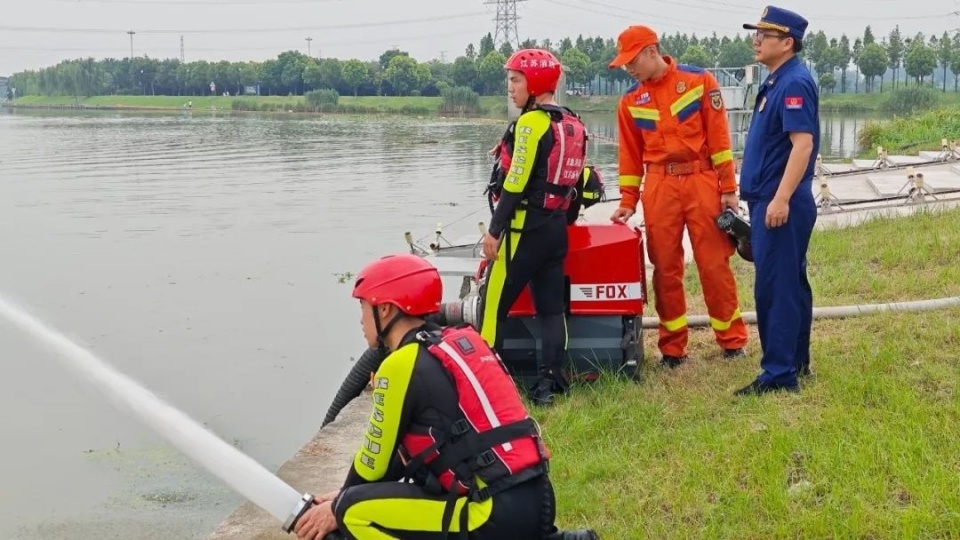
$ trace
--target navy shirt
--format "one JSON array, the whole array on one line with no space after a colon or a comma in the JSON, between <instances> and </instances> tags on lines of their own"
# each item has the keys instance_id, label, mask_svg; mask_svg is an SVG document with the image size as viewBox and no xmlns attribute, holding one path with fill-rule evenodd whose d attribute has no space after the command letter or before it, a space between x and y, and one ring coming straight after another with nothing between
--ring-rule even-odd
<instances>
[{"instance_id":1,"label":"navy shirt","mask_svg":"<svg viewBox=\"0 0 960 540\"><path fill-rule=\"evenodd\" d=\"M797 189L809 189L814 175L820 140L819 110L817 86L810 72L797 57L793 57L768 76L759 89L744 149L744 156L740 173L740 198L745 201L769 201L774 197L780 185L792 147L789 136L790 132L804 132L813 134L813 148L807 168Z\"/></svg>"}]
</instances>

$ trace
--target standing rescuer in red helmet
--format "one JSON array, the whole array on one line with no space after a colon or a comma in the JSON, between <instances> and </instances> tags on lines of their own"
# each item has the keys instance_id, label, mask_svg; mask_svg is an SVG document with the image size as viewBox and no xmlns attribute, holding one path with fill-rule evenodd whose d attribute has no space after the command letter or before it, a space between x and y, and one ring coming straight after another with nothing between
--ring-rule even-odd
<instances>
[{"instance_id":1,"label":"standing rescuer in red helmet","mask_svg":"<svg viewBox=\"0 0 960 540\"><path fill-rule=\"evenodd\" d=\"M565 282L564 263L568 248L566 212L575 196L583 172L587 137L586 128L576 114L555 102L554 96L561 74L561 64L549 50L523 49L513 54L504 65L508 75L508 92L513 103L523 111L495 151L503 174L501 185L491 188L498 203L483 243L483 253L492 263L482 294L484 304L481 331L483 338L497 350L501 350L503 334L498 331L521 292L529 283L542 331L542 354L539 379L530 391L534 404L551 404L554 394L568 391L568 383L563 372L566 358Z\"/></svg>"},{"instance_id":2,"label":"standing rescuer in red helmet","mask_svg":"<svg viewBox=\"0 0 960 540\"><path fill-rule=\"evenodd\" d=\"M713 75L700 68L676 63L672 57L661 55L657 34L649 27L637 25L625 29L617 39L618 53L608 67L622 68L638 81L620 100L618 111L620 206L610 217L615 221L628 219L635 211L639 199L643 206L648 255L654 268L652 281L655 293L655 305L659 318L659 345L663 364L672 368L686 362L688 330L683 278L685 267L682 241L684 227L688 230L712 329L726 359L742 358L748 335L739 308L735 278L729 264L734 248L726 234L716 225L716 219L725 207L739 213L735 174L728 122L719 84Z\"/></svg>"},{"instance_id":3,"label":"standing rescuer in red helmet","mask_svg":"<svg viewBox=\"0 0 960 540\"><path fill-rule=\"evenodd\" d=\"M352 295L360 300L362 330L369 347L385 347L389 352L373 378L373 410L367 430L342 489L323 496L298 521L294 530L300 540L335 539L439 539L444 538L518 540L598 540L594 531L558 531L554 524L554 493L548 477L548 453L535 422L529 417L518 392L499 357L470 325L443 329L425 321L425 317L439 311L443 286L437 269L414 254L386 256L366 266L358 275Z\"/></svg>"}]
</instances>

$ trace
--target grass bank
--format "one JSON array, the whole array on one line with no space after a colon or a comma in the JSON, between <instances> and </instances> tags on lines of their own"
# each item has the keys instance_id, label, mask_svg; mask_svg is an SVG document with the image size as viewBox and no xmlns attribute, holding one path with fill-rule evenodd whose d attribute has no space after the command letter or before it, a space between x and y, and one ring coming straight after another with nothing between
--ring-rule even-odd
<instances>
[{"instance_id":1,"label":"grass bank","mask_svg":"<svg viewBox=\"0 0 960 540\"><path fill-rule=\"evenodd\" d=\"M867 154L875 155L875 147L880 146L896 152L914 153L923 150L939 150L941 146L941 139L960 140L960 106L929 111L905 117L895 117L891 120L867 123L860 132L858 143L861 148L870 149Z\"/></svg>"},{"instance_id":2,"label":"grass bank","mask_svg":"<svg viewBox=\"0 0 960 540\"><path fill-rule=\"evenodd\" d=\"M747 360L722 361L710 331L697 329L691 336L691 362L674 371L653 367L654 359L648 358L641 384L609 380L579 389L552 408L535 410L551 450L560 522L566 526L592 525L606 538L923 538L956 536L960 531L960 440L955 436L960 429L960 310L815 321L813 332L813 377L798 395L770 395L759 398L735 398L730 394L757 374L760 345L754 327ZM817 307L960 295L960 209L937 214L925 213L902 219L877 219L855 228L815 232L810 251L809 269ZM743 309L752 309L752 267L736 259L735 268ZM705 313L698 286L690 290L690 313ZM647 331L645 342L649 357L656 351L655 332Z\"/></svg>"},{"instance_id":3,"label":"grass bank","mask_svg":"<svg viewBox=\"0 0 960 540\"><path fill-rule=\"evenodd\" d=\"M884 92L845 94L824 94L820 96L820 106L822 112L884 112L887 103L894 92L889 90ZM937 107L960 107L960 93L954 92L942 92L933 90L938 96Z\"/></svg>"},{"instance_id":4,"label":"grass bank","mask_svg":"<svg viewBox=\"0 0 960 540\"><path fill-rule=\"evenodd\" d=\"M244 96L236 97L214 96L98 96L77 98L66 96L27 96L16 99L13 103L14 107L46 109L135 110L184 110L187 103L192 101L192 111L196 113L211 111L247 111L284 113L289 112L318 112L308 105L303 96ZM370 114L439 115L442 97L350 96L339 96L336 106L324 106L319 113ZM580 112L614 112L617 96L586 97L569 97L564 100L565 104ZM484 111L481 115L500 118L505 116L507 111L506 96L480 96L480 106Z\"/></svg>"}]
</instances>

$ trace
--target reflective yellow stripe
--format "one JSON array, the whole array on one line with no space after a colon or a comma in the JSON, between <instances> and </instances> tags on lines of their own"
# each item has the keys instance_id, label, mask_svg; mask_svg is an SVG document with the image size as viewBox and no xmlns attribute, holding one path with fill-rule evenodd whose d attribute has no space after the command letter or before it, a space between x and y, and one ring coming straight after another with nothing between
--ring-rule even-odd
<instances>
[{"instance_id":1,"label":"reflective yellow stripe","mask_svg":"<svg viewBox=\"0 0 960 540\"><path fill-rule=\"evenodd\" d=\"M710 323L712 328L717 331L724 331L729 329L733 322L741 317L741 312L738 307L734 312L732 317L728 321L724 321L710 317Z\"/></svg>"},{"instance_id":2,"label":"reflective yellow stripe","mask_svg":"<svg viewBox=\"0 0 960 540\"><path fill-rule=\"evenodd\" d=\"M619 178L619 185L629 187L639 187L641 183L641 176L625 175L620 175Z\"/></svg>"},{"instance_id":3,"label":"reflective yellow stripe","mask_svg":"<svg viewBox=\"0 0 960 540\"><path fill-rule=\"evenodd\" d=\"M711 155L711 160L713 165L718 165L724 163L728 161L732 161L733 157L732 150L725 150Z\"/></svg>"},{"instance_id":4,"label":"reflective yellow stripe","mask_svg":"<svg viewBox=\"0 0 960 540\"><path fill-rule=\"evenodd\" d=\"M627 107L630 113L632 118L637 119L649 120L656 121L660 121L660 114L658 109L643 107ZM701 88L701 95L702 93L702 86Z\"/></svg>"},{"instance_id":5,"label":"reflective yellow stripe","mask_svg":"<svg viewBox=\"0 0 960 540\"><path fill-rule=\"evenodd\" d=\"M700 85L688 91L671 105L671 114L675 116L683 109L694 102L700 99L703 95L704 89L704 85Z\"/></svg>"},{"instance_id":6,"label":"reflective yellow stripe","mask_svg":"<svg viewBox=\"0 0 960 540\"><path fill-rule=\"evenodd\" d=\"M592 192L584 192L582 195L584 199L594 199L598 198L599 194Z\"/></svg>"},{"instance_id":7,"label":"reflective yellow stripe","mask_svg":"<svg viewBox=\"0 0 960 540\"><path fill-rule=\"evenodd\" d=\"M669 321L661 321L661 325L665 327L669 332L675 332L686 326L687 326L687 319L686 315L682 315L682 316L676 319Z\"/></svg>"}]
</instances>

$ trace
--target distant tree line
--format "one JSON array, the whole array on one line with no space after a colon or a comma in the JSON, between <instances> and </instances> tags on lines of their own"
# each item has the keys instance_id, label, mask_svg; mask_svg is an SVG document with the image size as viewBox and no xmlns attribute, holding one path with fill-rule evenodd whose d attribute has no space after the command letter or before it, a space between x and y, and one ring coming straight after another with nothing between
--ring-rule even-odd
<instances>
[{"instance_id":1,"label":"distant tree line","mask_svg":"<svg viewBox=\"0 0 960 540\"><path fill-rule=\"evenodd\" d=\"M509 43L497 48L491 35L485 35L476 48L472 43L452 62L437 61L419 62L400 49L387 50L375 61L310 57L294 50L283 52L275 59L259 62L198 61L183 63L176 59L131 58L95 60L91 58L65 61L45 69L17 73L10 77L9 86L16 89L16 95L84 96L126 94L171 95L249 94L251 90L262 95L301 95L313 90L334 90L340 95L438 96L454 88L469 89L481 95L496 95L504 93L503 65L513 49ZM913 81L916 86L938 82L940 89L957 91L960 72L960 33L925 36L902 37L898 26L878 42L868 25L861 36L828 38L823 31L808 33L801 58L816 75L822 92L883 92L885 80L893 88ZM551 49L564 63L568 90L593 94L620 94L630 82L627 72L606 68L616 49L614 39L576 37L558 42L526 40L519 46ZM679 33L661 37L662 52L675 56L681 62L702 67L741 68L753 62L752 35L698 37Z\"/></svg>"}]
</instances>

